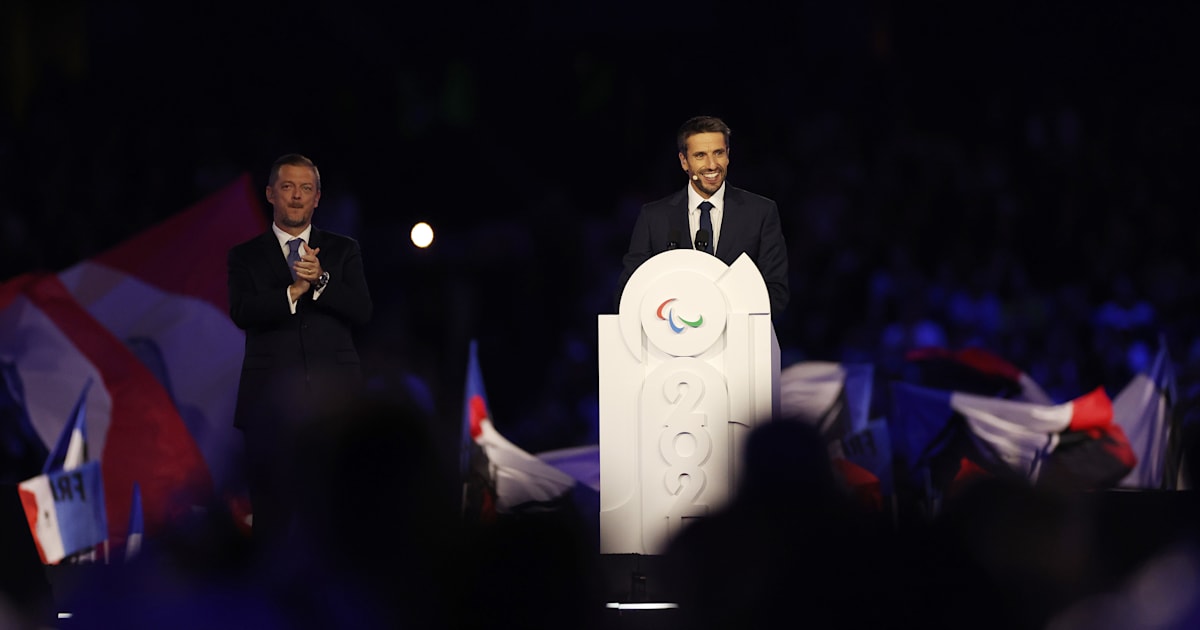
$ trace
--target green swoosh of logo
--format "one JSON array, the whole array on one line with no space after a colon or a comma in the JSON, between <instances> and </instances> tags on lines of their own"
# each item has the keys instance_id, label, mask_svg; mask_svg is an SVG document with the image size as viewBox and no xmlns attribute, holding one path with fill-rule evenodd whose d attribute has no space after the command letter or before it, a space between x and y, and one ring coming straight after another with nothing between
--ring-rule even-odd
<instances>
[{"instance_id":1,"label":"green swoosh of logo","mask_svg":"<svg viewBox=\"0 0 1200 630\"><path fill-rule=\"evenodd\" d=\"M681 317L679 319L685 324L693 328L698 328L703 322L703 316L701 315L698 320L694 321L689 321Z\"/></svg>"}]
</instances>

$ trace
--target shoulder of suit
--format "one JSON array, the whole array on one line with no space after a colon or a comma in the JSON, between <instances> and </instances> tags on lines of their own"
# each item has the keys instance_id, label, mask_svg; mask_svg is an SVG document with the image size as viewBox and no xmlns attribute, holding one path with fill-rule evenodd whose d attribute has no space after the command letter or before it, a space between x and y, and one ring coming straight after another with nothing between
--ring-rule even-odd
<instances>
[{"instance_id":1,"label":"shoulder of suit","mask_svg":"<svg viewBox=\"0 0 1200 630\"><path fill-rule=\"evenodd\" d=\"M728 186L725 193L726 197L726 201L736 201L752 203L775 204L773 199L732 186Z\"/></svg>"},{"instance_id":2,"label":"shoulder of suit","mask_svg":"<svg viewBox=\"0 0 1200 630\"><path fill-rule=\"evenodd\" d=\"M674 208L682 205L686 205L686 191L678 191L654 201L648 203L643 206L643 211L658 211L662 209Z\"/></svg>"},{"instance_id":3,"label":"shoulder of suit","mask_svg":"<svg viewBox=\"0 0 1200 630\"><path fill-rule=\"evenodd\" d=\"M247 240L230 247L230 251L239 251L249 249L256 247L261 247L262 242L277 242L273 232L269 230L267 232L259 234Z\"/></svg>"},{"instance_id":4,"label":"shoulder of suit","mask_svg":"<svg viewBox=\"0 0 1200 630\"><path fill-rule=\"evenodd\" d=\"M332 243L353 246L358 246L357 240L352 237L346 235L317 228L314 225L313 230L312 238L315 242L319 237L319 241L316 246L327 246Z\"/></svg>"}]
</instances>

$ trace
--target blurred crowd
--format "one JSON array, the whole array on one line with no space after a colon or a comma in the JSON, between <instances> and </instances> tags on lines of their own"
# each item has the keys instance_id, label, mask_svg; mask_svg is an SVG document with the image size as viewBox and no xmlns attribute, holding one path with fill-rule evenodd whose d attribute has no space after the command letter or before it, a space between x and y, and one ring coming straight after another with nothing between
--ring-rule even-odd
<instances>
[{"instance_id":1,"label":"blurred crowd","mask_svg":"<svg viewBox=\"0 0 1200 630\"><path fill-rule=\"evenodd\" d=\"M596 554L594 515L581 514L570 502L483 521L465 520L437 488L454 484L452 463L436 458L424 413L410 401L374 398L298 425L294 452L281 453L302 475L294 496L299 516L286 539L265 546L246 537L221 505L195 510L150 539L136 556L110 563L48 567L44 582L31 543L11 547L15 557L35 556L22 574L10 564L5 573L25 581L5 585L0 624L15 628L180 628L247 627L284 630L338 627L405 628L574 628L604 630L729 627L1095 629L1150 627L1170 630L1194 627L1200 618L1200 554L1195 533L1200 507L1193 492L1064 492L1000 477L973 481L948 497L943 510L932 517L896 524L889 514L865 509L838 479L818 431L802 422L773 422L756 427L746 443L744 475L730 503L685 527L661 556L642 556L637 570L622 569L622 557ZM671 609L637 610L636 604L671 603Z\"/></svg>"}]
</instances>

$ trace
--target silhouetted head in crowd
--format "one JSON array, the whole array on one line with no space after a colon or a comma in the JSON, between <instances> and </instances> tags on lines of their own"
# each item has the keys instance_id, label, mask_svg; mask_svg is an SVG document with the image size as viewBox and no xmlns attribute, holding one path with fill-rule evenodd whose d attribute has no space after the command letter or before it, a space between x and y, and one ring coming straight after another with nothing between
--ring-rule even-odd
<instances>
[{"instance_id":1,"label":"silhouetted head in crowd","mask_svg":"<svg viewBox=\"0 0 1200 630\"><path fill-rule=\"evenodd\" d=\"M778 625L804 627L905 627L897 610L889 600L890 556L874 530L851 509L849 498L840 491L822 441L815 428L798 421L780 420L757 426L746 441L742 483L734 500L727 508L690 523L671 542L665 558L664 592L680 606L674 628L774 627Z\"/></svg>"},{"instance_id":2,"label":"silhouetted head in crowd","mask_svg":"<svg viewBox=\"0 0 1200 630\"><path fill-rule=\"evenodd\" d=\"M356 619L394 623L404 627L429 627L445 615L454 592L458 532L451 469L440 455L430 431L430 422L415 404L382 398L366 398L331 402L296 429L293 450L284 456L292 470L296 529L274 562L285 593L295 593L295 601L315 619L348 624ZM327 588L343 597L330 597L328 604L312 598Z\"/></svg>"},{"instance_id":3,"label":"silhouetted head in crowd","mask_svg":"<svg viewBox=\"0 0 1200 630\"><path fill-rule=\"evenodd\" d=\"M1086 591L1096 570L1091 528L1080 496L1033 487L1023 480L1012 478L993 478L977 480L949 499L931 529L927 543L937 548L928 550L923 560L931 563L935 581L925 588L944 593L944 614L952 627L970 626L982 628L1040 628L1056 612ZM980 617L979 610L991 609L991 614Z\"/></svg>"},{"instance_id":4,"label":"silhouetted head in crowd","mask_svg":"<svg viewBox=\"0 0 1200 630\"><path fill-rule=\"evenodd\" d=\"M834 476L829 456L817 430L804 422L793 420L781 420L760 425L751 432L745 444L743 477L738 497L740 501L749 501L782 507L817 500L829 500L838 495L838 482Z\"/></svg>"}]
</instances>

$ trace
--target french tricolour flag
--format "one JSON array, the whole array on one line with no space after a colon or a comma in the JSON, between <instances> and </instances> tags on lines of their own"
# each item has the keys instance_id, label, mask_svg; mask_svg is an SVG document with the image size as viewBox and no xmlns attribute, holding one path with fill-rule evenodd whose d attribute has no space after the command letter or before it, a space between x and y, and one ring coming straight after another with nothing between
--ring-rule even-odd
<instances>
[{"instance_id":1,"label":"french tricolour flag","mask_svg":"<svg viewBox=\"0 0 1200 630\"><path fill-rule=\"evenodd\" d=\"M20 483L18 487L19 496L38 551L43 563L55 565L71 554L91 549L107 539L107 522L101 470L98 463L88 461L86 428L87 424L86 401L93 382L88 379L54 448L47 458L41 474Z\"/></svg>"},{"instance_id":2,"label":"french tricolour flag","mask_svg":"<svg viewBox=\"0 0 1200 630\"><path fill-rule=\"evenodd\" d=\"M883 421L869 422L875 366L868 364L843 363L819 361L801 361L786 367L780 374L781 417L783 421L799 421L813 426L824 440L836 472L855 496L874 509L881 508L883 495L892 493L890 448L887 442L887 427Z\"/></svg>"},{"instance_id":3,"label":"french tricolour flag","mask_svg":"<svg viewBox=\"0 0 1200 630\"><path fill-rule=\"evenodd\" d=\"M937 347L926 347L909 351L904 358L918 365L922 372L922 383L927 386L1006 398L1044 405L1053 405L1053 400L1032 377L1010 362L986 350L979 348L966 348L955 351Z\"/></svg>"},{"instance_id":4,"label":"french tricolour flag","mask_svg":"<svg viewBox=\"0 0 1200 630\"><path fill-rule=\"evenodd\" d=\"M464 512L485 521L500 514L539 510L567 497L576 484L575 478L534 456L509 441L494 428L488 407L477 355L477 344L473 339L470 345L464 402L462 468L464 483Z\"/></svg>"},{"instance_id":5,"label":"french tricolour flag","mask_svg":"<svg viewBox=\"0 0 1200 630\"><path fill-rule=\"evenodd\" d=\"M241 441L231 424L245 337L228 319L225 257L229 247L267 229L247 175L209 197L101 254L55 274L27 274L0 284L0 363L5 369L5 383L19 393L27 420L44 445L53 443L63 429L73 400L89 377L95 384L86 400L91 455L102 466L109 523L119 532L130 514L133 483L140 482L147 535L153 535L175 512L212 501L214 481L223 494L235 494L241 489L233 464L240 455Z\"/></svg>"},{"instance_id":6,"label":"french tricolour flag","mask_svg":"<svg viewBox=\"0 0 1200 630\"><path fill-rule=\"evenodd\" d=\"M919 471L928 468L934 458L951 444L961 421L965 424L967 435L988 464L1001 465L1032 482L1036 482L1046 459L1059 446L1060 434L1066 431L1112 430L1113 406L1102 387L1064 404L1048 405L925 388L905 383L894 383L892 389L892 411L888 419L894 459L913 483L920 484Z\"/></svg>"},{"instance_id":7,"label":"french tricolour flag","mask_svg":"<svg viewBox=\"0 0 1200 630\"><path fill-rule=\"evenodd\" d=\"M780 392L781 414L783 418L802 421L815 427L826 440L839 439L867 428L870 409L872 385L874 371L872 364L853 364L818 361L802 361L786 367L780 374Z\"/></svg>"},{"instance_id":8,"label":"french tricolour flag","mask_svg":"<svg viewBox=\"0 0 1200 630\"><path fill-rule=\"evenodd\" d=\"M121 530L131 507L129 490L135 481L142 481L147 497L147 526L158 527L174 513L211 500L211 480L204 459L163 387L135 355L79 305L55 275L30 273L0 285L0 362L12 365L11 376L20 388L27 418L43 444L56 444L77 416L73 405L81 405L80 412L87 417L87 455L102 472L107 521ZM63 459L74 452L68 439ZM85 401L79 394L90 380Z\"/></svg>"},{"instance_id":9,"label":"french tricolour flag","mask_svg":"<svg viewBox=\"0 0 1200 630\"><path fill-rule=\"evenodd\" d=\"M133 489L129 523L125 544L125 553L124 558L126 562L133 560L140 552L142 546L144 534L144 520L141 497L141 492L139 484L135 483Z\"/></svg>"},{"instance_id":10,"label":"french tricolour flag","mask_svg":"<svg viewBox=\"0 0 1200 630\"><path fill-rule=\"evenodd\" d=\"M239 490L234 465L243 443L232 423L244 346L244 333L233 324L228 314L227 255L229 248L268 229L249 176L245 175L189 208L92 258L84 260L58 274L58 278L83 309L131 351L158 381L201 452L218 491L229 495L231 486ZM147 509L152 511L156 502L153 490L147 485ZM120 492L126 497L129 485Z\"/></svg>"},{"instance_id":11,"label":"french tricolour flag","mask_svg":"<svg viewBox=\"0 0 1200 630\"><path fill-rule=\"evenodd\" d=\"M1137 457L1137 464L1120 482L1121 487L1150 489L1172 489L1178 486L1179 454L1169 447L1179 438L1174 426L1176 392L1174 371L1165 343L1161 343L1156 355L1148 370L1138 374L1118 393L1113 402L1116 423L1124 430Z\"/></svg>"}]
</instances>

